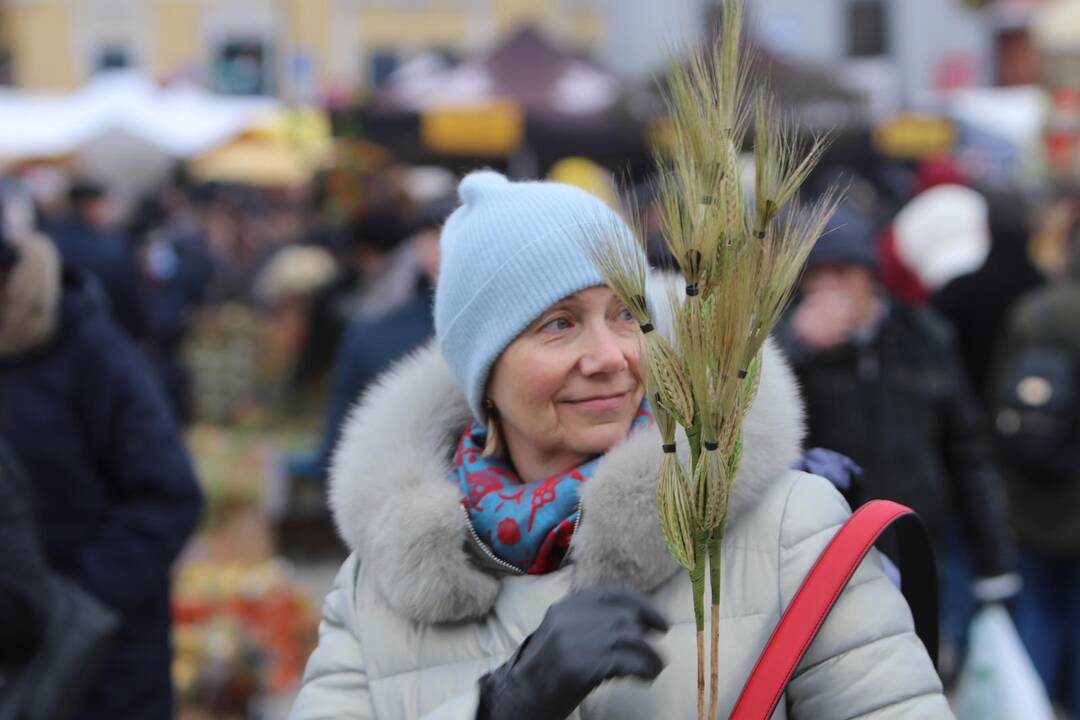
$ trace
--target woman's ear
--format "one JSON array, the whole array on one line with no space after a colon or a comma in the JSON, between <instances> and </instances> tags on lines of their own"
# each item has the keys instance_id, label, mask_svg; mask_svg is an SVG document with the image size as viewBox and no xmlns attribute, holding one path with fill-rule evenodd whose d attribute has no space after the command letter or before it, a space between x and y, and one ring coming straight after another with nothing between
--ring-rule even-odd
<instances>
[{"instance_id":1,"label":"woman's ear","mask_svg":"<svg viewBox=\"0 0 1080 720\"><path fill-rule=\"evenodd\" d=\"M483 403L484 407L487 412L486 431L486 440L482 455L484 457L498 456L503 454L503 444L497 416L497 410L494 404L489 398L485 398Z\"/></svg>"}]
</instances>

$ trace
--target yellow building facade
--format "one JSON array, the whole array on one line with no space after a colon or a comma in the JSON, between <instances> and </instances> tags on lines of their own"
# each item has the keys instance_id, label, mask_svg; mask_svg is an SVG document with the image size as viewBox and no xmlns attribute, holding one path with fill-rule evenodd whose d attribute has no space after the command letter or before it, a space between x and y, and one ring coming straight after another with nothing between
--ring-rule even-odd
<instances>
[{"instance_id":1,"label":"yellow building facade","mask_svg":"<svg viewBox=\"0 0 1080 720\"><path fill-rule=\"evenodd\" d=\"M601 0L0 0L0 50L14 86L35 90L71 90L83 84L98 68L134 66L160 82L183 77L201 80L221 92L266 92L296 101L329 96L355 96L410 58L427 50L462 57L490 49L523 24L535 25L557 43L577 51L594 50L603 39L604 20Z\"/></svg>"}]
</instances>

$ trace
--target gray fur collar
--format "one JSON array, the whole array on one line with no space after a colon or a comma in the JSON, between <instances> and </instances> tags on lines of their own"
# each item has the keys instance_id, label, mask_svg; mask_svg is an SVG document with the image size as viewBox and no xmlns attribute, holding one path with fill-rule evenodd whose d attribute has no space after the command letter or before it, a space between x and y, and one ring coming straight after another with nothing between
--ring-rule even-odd
<instances>
[{"instance_id":1,"label":"gray fur collar","mask_svg":"<svg viewBox=\"0 0 1080 720\"><path fill-rule=\"evenodd\" d=\"M481 570L467 551L465 522L457 482L450 479L452 452L466 424L472 420L467 403L436 346L431 344L406 359L381 378L351 413L332 464L330 502L338 530L350 548L359 555L383 600L396 611L419 622L447 622L482 616L492 607L499 588L498 578ZM635 432L607 453L582 491L583 518L572 542L573 584L578 588L611 583L648 593L679 570L666 549L657 521L655 490L661 456L659 435L654 426ZM766 348L760 392L744 424L744 454L732 498L729 531L736 531L744 509L752 506L799 453L803 432L803 411L795 379L771 341Z\"/></svg>"},{"instance_id":2,"label":"gray fur collar","mask_svg":"<svg viewBox=\"0 0 1080 720\"><path fill-rule=\"evenodd\" d=\"M20 258L8 276L0 303L0 358L13 358L40 347L49 341L55 332L58 321L61 275L61 267L57 251L48 239L40 235L29 234L12 238L11 243L19 250Z\"/></svg>"}]
</instances>

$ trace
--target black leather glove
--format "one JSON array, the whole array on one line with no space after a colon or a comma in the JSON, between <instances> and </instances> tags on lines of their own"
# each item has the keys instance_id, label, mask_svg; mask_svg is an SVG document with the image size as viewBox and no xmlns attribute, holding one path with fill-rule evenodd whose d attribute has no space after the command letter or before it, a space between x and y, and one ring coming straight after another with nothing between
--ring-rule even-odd
<instances>
[{"instance_id":1,"label":"black leather glove","mask_svg":"<svg viewBox=\"0 0 1080 720\"><path fill-rule=\"evenodd\" d=\"M537 630L527 638L507 662L481 679L478 720L561 720L569 715L598 684L611 678L631 676L652 680L661 672L664 662L644 638L649 631L667 631L668 624L643 595L617 588L596 588L566 599L550 607Z\"/></svg>"}]
</instances>

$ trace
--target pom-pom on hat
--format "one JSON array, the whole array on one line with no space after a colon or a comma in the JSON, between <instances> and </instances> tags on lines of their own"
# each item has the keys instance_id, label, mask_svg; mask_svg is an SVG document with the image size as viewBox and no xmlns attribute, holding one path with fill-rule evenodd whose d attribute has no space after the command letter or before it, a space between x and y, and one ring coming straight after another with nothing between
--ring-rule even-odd
<instances>
[{"instance_id":1,"label":"pom-pom on hat","mask_svg":"<svg viewBox=\"0 0 1080 720\"><path fill-rule=\"evenodd\" d=\"M586 242L589 228L630 230L608 205L581 189L563 183L530 181L512 182L497 172L484 170L471 173L460 182L458 192L462 204L451 214L442 229L440 244L440 269L435 298L435 326L440 348L477 418L485 419L483 404L486 383L494 362L508 345L549 306L583 289L604 284L589 258Z\"/></svg>"}]
</instances>

